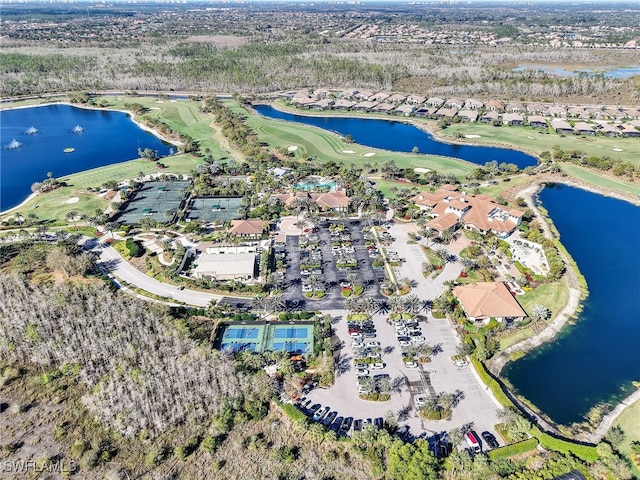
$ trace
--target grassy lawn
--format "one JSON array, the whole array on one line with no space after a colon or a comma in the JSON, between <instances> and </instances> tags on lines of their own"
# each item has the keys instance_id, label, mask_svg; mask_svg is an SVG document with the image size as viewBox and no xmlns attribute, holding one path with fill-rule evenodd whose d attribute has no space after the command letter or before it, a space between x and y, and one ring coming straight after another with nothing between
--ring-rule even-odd
<instances>
[{"instance_id":1,"label":"grassy lawn","mask_svg":"<svg viewBox=\"0 0 640 480\"><path fill-rule=\"evenodd\" d=\"M234 101L227 101L226 105L233 111L245 116L248 124L258 135L262 141L275 148L288 147L294 145L298 146L297 155L301 158L317 156L320 161L333 161L343 163L360 165L365 162L380 165L393 159L399 168L427 168L445 174L451 173L459 177L466 175L474 168L472 164L459 160L431 155L412 154L386 151L342 141L341 136L315 127L270 119L256 115L248 115L246 111ZM371 153L375 154L368 157L363 156Z\"/></svg>"},{"instance_id":2,"label":"grassy lawn","mask_svg":"<svg viewBox=\"0 0 640 480\"><path fill-rule=\"evenodd\" d=\"M564 282L558 282L549 284L542 284L535 289L522 295L515 297L527 313L531 313L535 305L539 304L544 306L551 310L553 317L567 304L569 295L568 288Z\"/></svg>"},{"instance_id":3,"label":"grassy lawn","mask_svg":"<svg viewBox=\"0 0 640 480\"><path fill-rule=\"evenodd\" d=\"M18 211L25 215L33 212L40 218L68 224L65 218L66 213L73 210L90 216L94 215L97 209L103 210L107 208L109 202L87 191L87 187L98 187L108 180L122 180L137 177L141 171L146 174L159 172L168 173L188 173L202 160L187 154L161 159L167 168L159 171L155 163L140 159L115 164L61 177L57 179L66 182L68 186L43 194L31 199L27 204L15 208L10 211ZM79 202L72 204L66 204L65 201L73 197L79 197ZM1 219L8 215L2 215Z\"/></svg>"},{"instance_id":4,"label":"grassy lawn","mask_svg":"<svg viewBox=\"0 0 640 480\"><path fill-rule=\"evenodd\" d=\"M606 155L612 158L616 158L636 164L640 164L640 141L636 138L614 138L597 136L588 138L570 135L562 137L554 133L540 134L538 129L533 129L529 127L496 127L478 123L472 124L463 123L453 125L437 133L443 137L453 138L457 131L463 135L480 135L480 138L465 139L465 143L484 144L498 144L507 145L536 154L546 151L551 151L554 145L558 145L563 150L583 150L589 155L602 156ZM612 149L622 149L621 153Z\"/></svg>"},{"instance_id":5,"label":"grassy lawn","mask_svg":"<svg viewBox=\"0 0 640 480\"><path fill-rule=\"evenodd\" d=\"M621 427L626 434L625 439L620 446L620 451L626 455L629 455L631 451L630 446L631 442L636 441L640 441L640 399L624 409L620 416L618 416L613 425Z\"/></svg>"},{"instance_id":6,"label":"grassy lawn","mask_svg":"<svg viewBox=\"0 0 640 480\"><path fill-rule=\"evenodd\" d=\"M500 350L503 350L519 342L527 339L533 336L533 331L530 327L526 327L521 329L515 330L511 335L500 337L499 341L500 345Z\"/></svg>"},{"instance_id":7,"label":"grassy lawn","mask_svg":"<svg viewBox=\"0 0 640 480\"><path fill-rule=\"evenodd\" d=\"M630 193L634 195L640 195L640 185L614 177L604 177L593 171L576 165L563 163L562 168L565 172L587 183L599 186L606 189L617 190Z\"/></svg>"}]
</instances>

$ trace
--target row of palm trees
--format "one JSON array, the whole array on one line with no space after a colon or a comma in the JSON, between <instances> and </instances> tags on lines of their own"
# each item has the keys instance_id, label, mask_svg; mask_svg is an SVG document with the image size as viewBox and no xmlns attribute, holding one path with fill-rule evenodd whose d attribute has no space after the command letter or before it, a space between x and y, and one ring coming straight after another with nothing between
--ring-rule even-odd
<instances>
[{"instance_id":1,"label":"row of palm trees","mask_svg":"<svg viewBox=\"0 0 640 480\"><path fill-rule=\"evenodd\" d=\"M75 229L77 229L77 222L86 222L87 225L95 227L101 226L113 236L113 231L121 226L116 222L110 222L108 216L99 209L97 209L94 216L88 216L84 213L73 210L66 213L65 217L66 221L73 224Z\"/></svg>"},{"instance_id":2,"label":"row of palm trees","mask_svg":"<svg viewBox=\"0 0 640 480\"><path fill-rule=\"evenodd\" d=\"M345 299L345 309L354 313L363 313L371 315L379 311L387 311L390 313L400 313L407 312L415 314L419 313L421 310L429 308L429 302L422 301L417 295L412 294L405 297L395 296L389 297L383 304L370 297L355 298L351 297Z\"/></svg>"}]
</instances>

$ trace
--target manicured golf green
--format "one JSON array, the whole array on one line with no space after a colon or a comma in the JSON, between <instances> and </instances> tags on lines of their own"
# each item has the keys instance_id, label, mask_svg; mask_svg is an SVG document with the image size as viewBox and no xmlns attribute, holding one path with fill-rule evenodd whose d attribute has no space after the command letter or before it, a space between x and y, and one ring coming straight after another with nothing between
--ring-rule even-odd
<instances>
[{"instance_id":1,"label":"manicured golf green","mask_svg":"<svg viewBox=\"0 0 640 480\"><path fill-rule=\"evenodd\" d=\"M479 137L465 138L464 143L481 144L496 144L509 146L535 154L539 154L544 151L551 151L554 145L558 145L562 150L581 150L592 156L616 158L636 164L640 164L640 138L613 138L601 136L585 137L571 135L563 136L558 135L554 132L540 133L542 130L529 127L511 127L507 126L495 127L481 123L459 123L438 132L441 137L455 138L456 133L464 135L479 135Z\"/></svg>"},{"instance_id":2,"label":"manicured golf green","mask_svg":"<svg viewBox=\"0 0 640 480\"><path fill-rule=\"evenodd\" d=\"M51 220L57 222L69 223L65 220L66 212L75 211L92 217L97 209L103 210L108 207L109 202L95 194L87 191L87 187L99 187L109 180L114 180L118 181L135 178L141 171L145 174L158 173L189 173L202 160L191 155L183 154L162 159L162 163L168 167L163 170L159 170L155 163L141 159L129 161L98 168L58 178L59 181L65 182L67 186L32 198L25 204L12 209L3 218L16 211L25 216L31 213L36 214L38 218ZM69 204L64 202L76 196L79 200L75 203Z\"/></svg>"},{"instance_id":3,"label":"manicured golf green","mask_svg":"<svg viewBox=\"0 0 640 480\"><path fill-rule=\"evenodd\" d=\"M453 174L459 177L464 176L476 167L473 164L456 159L429 155L411 154L385 151L350 143L344 142L339 135L314 127L270 119L256 115L250 115L240 106L235 101L225 102L232 111L239 113L247 118L247 124L258 134L259 138L270 146L276 148L298 147L295 154L301 158L316 157L321 161L334 161L338 163L344 163L360 165L366 162L380 165L392 159L399 168L428 168L442 174Z\"/></svg>"}]
</instances>

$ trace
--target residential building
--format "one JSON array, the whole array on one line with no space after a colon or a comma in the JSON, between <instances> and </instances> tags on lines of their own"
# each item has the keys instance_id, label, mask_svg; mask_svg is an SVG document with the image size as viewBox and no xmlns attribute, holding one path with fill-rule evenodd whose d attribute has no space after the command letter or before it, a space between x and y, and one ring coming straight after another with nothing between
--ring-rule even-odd
<instances>
[{"instance_id":1,"label":"residential building","mask_svg":"<svg viewBox=\"0 0 640 480\"><path fill-rule=\"evenodd\" d=\"M487 194L475 195L457 191L457 187L451 185L452 189L442 187L435 192L423 192L413 197L412 201L423 211L433 218L427 225L440 232L452 227L460 225L467 229L475 230L484 234L491 232L501 236L507 236L513 232L520 223L523 215L522 211L497 204Z\"/></svg>"},{"instance_id":2,"label":"residential building","mask_svg":"<svg viewBox=\"0 0 640 480\"><path fill-rule=\"evenodd\" d=\"M432 98L428 98L426 102L427 104L433 107L440 107L443 103L444 105L445 100L441 98L437 97L430 97Z\"/></svg>"},{"instance_id":3,"label":"residential building","mask_svg":"<svg viewBox=\"0 0 640 480\"><path fill-rule=\"evenodd\" d=\"M595 135L595 132L593 128L590 124L583 122L577 122L574 126L574 133L580 135Z\"/></svg>"},{"instance_id":4,"label":"residential building","mask_svg":"<svg viewBox=\"0 0 640 480\"><path fill-rule=\"evenodd\" d=\"M335 101L333 105L333 109L338 110L349 110L355 106L356 102L351 101L342 99L339 99Z\"/></svg>"},{"instance_id":5,"label":"residential building","mask_svg":"<svg viewBox=\"0 0 640 480\"><path fill-rule=\"evenodd\" d=\"M622 136L625 137L640 137L640 130L639 130L631 124L625 123L626 124L619 125L618 128L620 131Z\"/></svg>"},{"instance_id":6,"label":"residential building","mask_svg":"<svg viewBox=\"0 0 640 480\"><path fill-rule=\"evenodd\" d=\"M369 111L374 108L377 104L376 102L367 101L363 101L359 103L358 103L352 107L352 110L357 111Z\"/></svg>"},{"instance_id":7,"label":"residential building","mask_svg":"<svg viewBox=\"0 0 640 480\"><path fill-rule=\"evenodd\" d=\"M542 116L538 115L533 115L528 118L529 125L533 128L547 128L548 126L546 119Z\"/></svg>"},{"instance_id":8,"label":"residential building","mask_svg":"<svg viewBox=\"0 0 640 480\"><path fill-rule=\"evenodd\" d=\"M267 226L267 221L256 219L248 219L246 220L231 220L231 226L228 232L230 236L253 238L260 238L263 236Z\"/></svg>"},{"instance_id":9,"label":"residential building","mask_svg":"<svg viewBox=\"0 0 640 480\"><path fill-rule=\"evenodd\" d=\"M504 104L501 102L496 100L492 100L488 102L487 102L486 106L487 110L491 111L502 112L504 111Z\"/></svg>"},{"instance_id":10,"label":"residential building","mask_svg":"<svg viewBox=\"0 0 640 480\"><path fill-rule=\"evenodd\" d=\"M394 94L387 98L386 99L387 102L396 104L404 102L406 100L406 96L399 94Z\"/></svg>"},{"instance_id":11,"label":"residential building","mask_svg":"<svg viewBox=\"0 0 640 480\"><path fill-rule=\"evenodd\" d=\"M381 103L377 105L371 109L372 112L381 113L389 113L394 110L395 110L395 105L388 103L384 102L386 103Z\"/></svg>"},{"instance_id":12,"label":"residential building","mask_svg":"<svg viewBox=\"0 0 640 480\"><path fill-rule=\"evenodd\" d=\"M434 115L439 118L453 118L457 113L457 109L455 108L447 108L443 107L437 110Z\"/></svg>"},{"instance_id":13,"label":"residential building","mask_svg":"<svg viewBox=\"0 0 640 480\"><path fill-rule=\"evenodd\" d=\"M424 103L426 99L422 96L416 95L411 95L407 97L406 102L415 105Z\"/></svg>"},{"instance_id":14,"label":"residential building","mask_svg":"<svg viewBox=\"0 0 640 480\"><path fill-rule=\"evenodd\" d=\"M464 106L464 110L477 110L481 109L484 105L485 104L481 101L471 98L465 100Z\"/></svg>"},{"instance_id":15,"label":"residential building","mask_svg":"<svg viewBox=\"0 0 640 480\"><path fill-rule=\"evenodd\" d=\"M394 113L399 114L406 116L410 116L416 111L416 107L415 106L408 103L406 103L397 107L394 111Z\"/></svg>"},{"instance_id":16,"label":"residential building","mask_svg":"<svg viewBox=\"0 0 640 480\"><path fill-rule=\"evenodd\" d=\"M500 113L497 113L499 112L495 110L491 110L486 112L480 117L480 121L484 123L491 123L496 122L500 120Z\"/></svg>"},{"instance_id":17,"label":"residential building","mask_svg":"<svg viewBox=\"0 0 640 480\"><path fill-rule=\"evenodd\" d=\"M567 120L555 118L551 120L551 125L554 130L557 134L573 134L573 128Z\"/></svg>"},{"instance_id":18,"label":"residential building","mask_svg":"<svg viewBox=\"0 0 640 480\"><path fill-rule=\"evenodd\" d=\"M491 318L495 318L498 322L509 321L515 321L524 319L527 315L526 313L503 282L478 282L465 285L461 285L454 288L453 293L469 320L474 321L479 321L488 323Z\"/></svg>"},{"instance_id":19,"label":"residential building","mask_svg":"<svg viewBox=\"0 0 640 480\"><path fill-rule=\"evenodd\" d=\"M465 121L472 122L476 122L478 118L479 112L476 110L466 110L466 109L459 112L458 111L458 116Z\"/></svg>"},{"instance_id":20,"label":"residential building","mask_svg":"<svg viewBox=\"0 0 640 480\"><path fill-rule=\"evenodd\" d=\"M521 115L517 113L505 113L502 117L503 122L505 125L514 126L520 126L524 124L524 117Z\"/></svg>"}]
</instances>

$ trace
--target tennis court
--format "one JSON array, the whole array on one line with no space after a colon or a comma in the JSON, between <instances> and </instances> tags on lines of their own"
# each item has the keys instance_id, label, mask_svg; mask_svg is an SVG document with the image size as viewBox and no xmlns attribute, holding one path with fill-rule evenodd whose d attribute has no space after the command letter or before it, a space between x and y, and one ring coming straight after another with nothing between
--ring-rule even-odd
<instances>
[{"instance_id":1,"label":"tennis court","mask_svg":"<svg viewBox=\"0 0 640 480\"><path fill-rule=\"evenodd\" d=\"M224 324L220 326L215 343L216 348L232 352L247 350L258 352L271 351L285 351L291 353L307 354L313 352L313 322L298 323L294 326L290 325L277 325L257 322L253 323L248 323L241 324Z\"/></svg>"},{"instance_id":2,"label":"tennis court","mask_svg":"<svg viewBox=\"0 0 640 480\"><path fill-rule=\"evenodd\" d=\"M243 197L195 197L189 202L188 213L188 220L204 222L223 221L235 219L239 218L239 211Z\"/></svg>"},{"instance_id":3,"label":"tennis court","mask_svg":"<svg viewBox=\"0 0 640 480\"><path fill-rule=\"evenodd\" d=\"M126 225L135 225L139 223L141 218L151 218L157 222L164 223L172 221L173 217L180 207L184 199L187 189L190 185L190 181L173 181L169 182L161 181L156 182L148 182L143 185L126 204L118 219L119 222ZM165 214L169 211L173 212L172 217Z\"/></svg>"}]
</instances>

